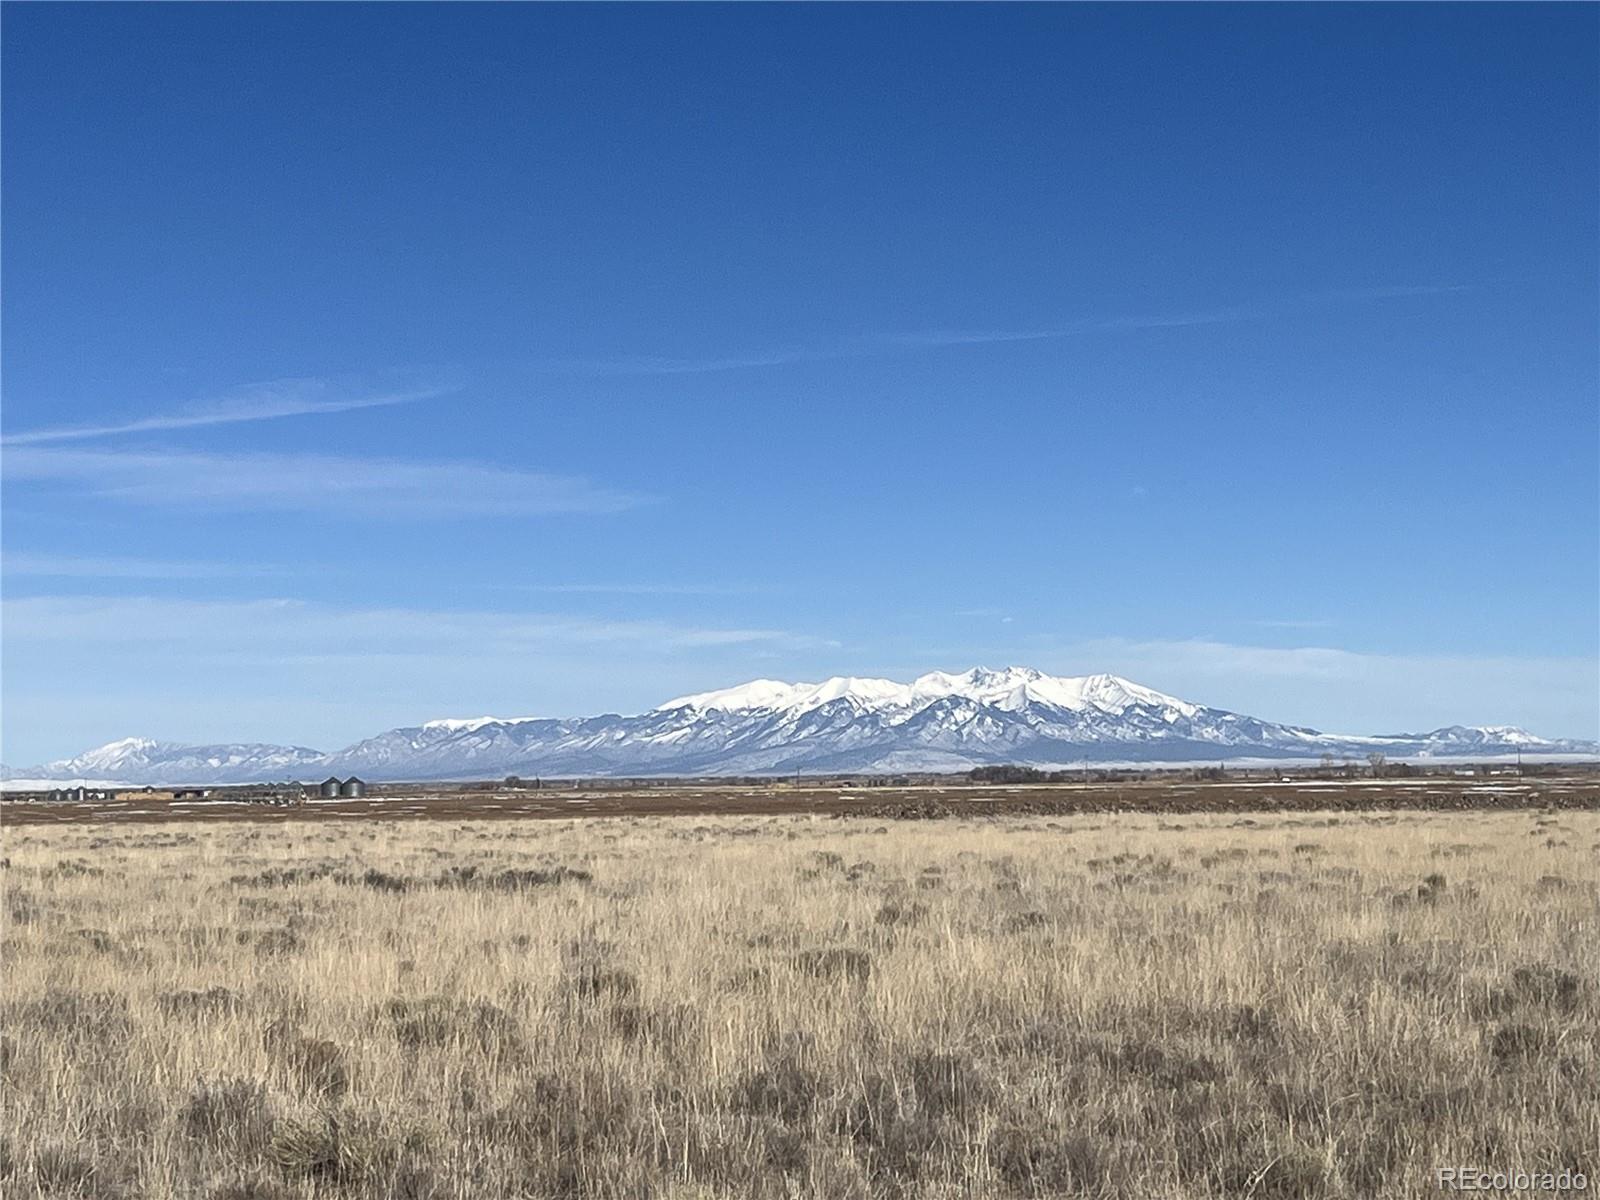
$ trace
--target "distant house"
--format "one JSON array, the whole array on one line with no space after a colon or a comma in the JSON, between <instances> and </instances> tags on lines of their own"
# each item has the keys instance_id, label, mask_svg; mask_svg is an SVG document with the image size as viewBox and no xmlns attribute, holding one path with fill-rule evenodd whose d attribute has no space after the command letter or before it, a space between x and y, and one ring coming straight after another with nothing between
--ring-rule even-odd
<instances>
[{"instance_id":1,"label":"distant house","mask_svg":"<svg viewBox=\"0 0 1600 1200\"><path fill-rule=\"evenodd\" d=\"M211 788L175 788L172 792L172 799L179 800L204 799L211 795Z\"/></svg>"},{"instance_id":2,"label":"distant house","mask_svg":"<svg viewBox=\"0 0 1600 1200\"><path fill-rule=\"evenodd\" d=\"M323 798L337 798L341 793L341 782L337 777L331 776L319 785L319 796Z\"/></svg>"},{"instance_id":3,"label":"distant house","mask_svg":"<svg viewBox=\"0 0 1600 1200\"><path fill-rule=\"evenodd\" d=\"M353 776L337 785L339 796L349 798L357 798L366 796L366 784L357 777Z\"/></svg>"}]
</instances>

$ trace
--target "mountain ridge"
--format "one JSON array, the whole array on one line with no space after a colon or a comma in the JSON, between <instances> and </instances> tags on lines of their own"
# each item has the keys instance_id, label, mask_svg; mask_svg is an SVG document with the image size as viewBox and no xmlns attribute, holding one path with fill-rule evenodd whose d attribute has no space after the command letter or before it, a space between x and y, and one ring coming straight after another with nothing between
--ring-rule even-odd
<instances>
[{"instance_id":1,"label":"mountain ridge","mask_svg":"<svg viewBox=\"0 0 1600 1200\"><path fill-rule=\"evenodd\" d=\"M634 716L439 718L381 733L334 752L260 743L185 744L127 737L67 759L7 773L7 777L68 781L89 778L127 783L235 783L354 774L377 780L497 778L506 774L581 775L727 775L959 770L1002 763L1057 767L1085 762L1166 763L1249 759L1308 760L1382 753L1391 758L1493 757L1514 754L1577 756L1600 754L1596 742L1543 738L1513 726L1446 726L1429 732L1365 736L1330 734L1191 703L1115 675L1052 676L1028 667L976 668L957 674L930 672L908 683L841 675L814 684L757 679L731 688L685 695Z\"/></svg>"}]
</instances>

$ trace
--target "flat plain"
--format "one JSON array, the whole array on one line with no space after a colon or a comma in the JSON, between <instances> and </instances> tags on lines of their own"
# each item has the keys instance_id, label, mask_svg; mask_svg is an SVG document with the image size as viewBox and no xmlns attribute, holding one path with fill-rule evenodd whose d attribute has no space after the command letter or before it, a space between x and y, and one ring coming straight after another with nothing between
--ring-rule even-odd
<instances>
[{"instance_id":1,"label":"flat plain","mask_svg":"<svg viewBox=\"0 0 1600 1200\"><path fill-rule=\"evenodd\" d=\"M1521 801L1497 810L1081 811L891 820L873 812L501 819L189 819L24 823L6 811L3 1023L4 1139L0 1186L9 1197L429 1197L1341 1197L1437 1195L1436 1167L1600 1173L1600 813Z\"/></svg>"},{"instance_id":2,"label":"flat plain","mask_svg":"<svg viewBox=\"0 0 1600 1200\"><path fill-rule=\"evenodd\" d=\"M949 779L898 786L864 786L854 781L620 781L567 781L540 787L442 783L375 784L365 798L311 798L295 806L275 806L246 799L251 789L210 788L205 795L176 800L125 788L109 800L50 802L41 794L0 796L0 820L7 824L124 824L209 821L494 820L604 816L812 815L888 819L943 817L1070 816L1091 813L1223 813L1344 811L1565 809L1600 810L1600 769L1593 764L1544 768L1540 774L1517 775L1504 765L1494 774L1434 772L1409 778L1314 777L1301 773L1284 779L1265 771L1210 780L1201 772L1159 771L1146 778L1064 783L979 784ZM255 789L257 800L273 789Z\"/></svg>"}]
</instances>

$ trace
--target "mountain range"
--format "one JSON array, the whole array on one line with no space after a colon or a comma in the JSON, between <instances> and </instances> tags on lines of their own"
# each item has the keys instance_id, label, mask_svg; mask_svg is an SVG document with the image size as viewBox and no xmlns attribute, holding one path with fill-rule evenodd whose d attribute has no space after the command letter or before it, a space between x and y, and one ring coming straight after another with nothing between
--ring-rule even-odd
<instances>
[{"instance_id":1,"label":"mountain range","mask_svg":"<svg viewBox=\"0 0 1600 1200\"><path fill-rule=\"evenodd\" d=\"M1446 727L1428 732L1365 736L1329 734L1191 703L1109 674L1059 678L1025 667L926 674L906 685L883 679L837 677L818 684L758 680L728 689L679 697L642 714L564 718L481 718L433 720L380 734L335 752L257 743L185 745L131 737L43 766L6 771L6 778L48 781L90 780L133 784L232 783L356 774L371 780L483 779L505 776L632 776L959 771L986 764L1066 766L1085 762L1164 763L1250 759L1305 760L1382 753L1391 758L1488 758L1520 753L1530 756L1596 756L1597 742L1542 738L1510 726Z\"/></svg>"}]
</instances>

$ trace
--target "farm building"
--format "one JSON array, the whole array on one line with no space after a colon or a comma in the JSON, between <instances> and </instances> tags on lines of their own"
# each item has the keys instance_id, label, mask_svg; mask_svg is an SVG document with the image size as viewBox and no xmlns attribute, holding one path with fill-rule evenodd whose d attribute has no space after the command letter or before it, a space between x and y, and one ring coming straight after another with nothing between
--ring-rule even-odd
<instances>
[{"instance_id":1,"label":"farm building","mask_svg":"<svg viewBox=\"0 0 1600 1200\"><path fill-rule=\"evenodd\" d=\"M323 798L334 798L340 796L341 782L337 777L331 776L319 785L319 796Z\"/></svg>"},{"instance_id":2,"label":"farm building","mask_svg":"<svg viewBox=\"0 0 1600 1200\"><path fill-rule=\"evenodd\" d=\"M366 784L357 777L353 776L338 785L338 795L342 797L364 797L366 793Z\"/></svg>"}]
</instances>

